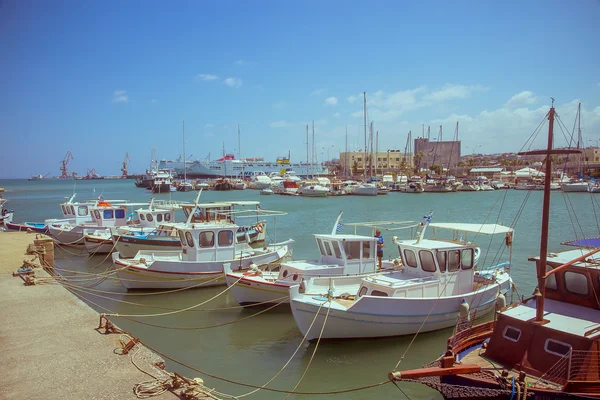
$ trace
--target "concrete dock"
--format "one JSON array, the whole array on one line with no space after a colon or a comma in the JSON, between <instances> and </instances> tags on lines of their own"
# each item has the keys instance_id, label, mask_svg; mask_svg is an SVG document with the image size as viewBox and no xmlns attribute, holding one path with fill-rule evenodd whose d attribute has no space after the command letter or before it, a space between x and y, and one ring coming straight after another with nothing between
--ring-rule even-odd
<instances>
[{"instance_id":1,"label":"concrete dock","mask_svg":"<svg viewBox=\"0 0 600 400\"><path fill-rule=\"evenodd\" d=\"M35 235L22 232L0 232L0 351L2 355L2 373L0 377L0 399L136 399L133 389L135 384L153 379L140 371L132 364L130 355L117 355L113 350L120 348L118 335L104 335L95 330L99 322L99 314L58 284L25 286L22 279L11 275L22 266L24 259L32 257L24 255L28 244L32 243ZM170 391L157 397L161 399L174 399L179 398ZM42 270L35 270L38 276L49 276Z\"/></svg>"}]
</instances>

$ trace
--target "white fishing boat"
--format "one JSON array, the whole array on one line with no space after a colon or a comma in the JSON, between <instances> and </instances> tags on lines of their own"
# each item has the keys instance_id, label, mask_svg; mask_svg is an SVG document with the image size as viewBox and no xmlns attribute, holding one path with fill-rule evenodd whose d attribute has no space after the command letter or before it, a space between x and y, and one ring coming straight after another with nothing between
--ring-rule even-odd
<instances>
[{"instance_id":1,"label":"white fishing boat","mask_svg":"<svg viewBox=\"0 0 600 400\"><path fill-rule=\"evenodd\" d=\"M47 224L49 233L57 244L70 245L84 245L84 236L100 230L108 229L110 227L118 227L127 225L132 223L127 214L128 206L145 205L145 203L127 203L113 204L109 201L98 201L96 205L88 207L91 221L87 222L78 223L70 221L57 221Z\"/></svg>"},{"instance_id":2,"label":"white fishing boat","mask_svg":"<svg viewBox=\"0 0 600 400\"><path fill-rule=\"evenodd\" d=\"M199 193L194 204L179 204L179 208L183 210L186 220L190 218L190 223L201 223L209 221L220 221L224 220L230 223L236 223L239 227L236 233L236 243L261 243L265 241L267 233L267 221L263 218L271 214L263 212L258 201L236 201L198 204ZM177 231L174 227L174 218L167 222L166 215L154 229L149 230L129 229L112 232L112 241L123 258L133 258L139 251L148 250L181 250L180 242ZM147 220L153 217L152 213L143 211L139 213L139 220Z\"/></svg>"},{"instance_id":3,"label":"white fishing boat","mask_svg":"<svg viewBox=\"0 0 600 400\"><path fill-rule=\"evenodd\" d=\"M376 249L377 237L352 234L341 234L340 214L334 225L330 234L314 234L321 259L312 261L291 261L282 263L278 271L274 271L254 269L243 272L234 271L226 268L226 281L232 294L238 303L242 305L258 303L264 304L273 303L289 303L288 292L290 286L299 284L303 279L320 276L333 277L348 276L363 277L384 272L389 272L399 267L401 263L399 259L382 261L382 269L378 271L376 255L372 249ZM361 225L370 227L369 223L348 225ZM396 225L405 222L397 222Z\"/></svg>"},{"instance_id":4,"label":"white fishing boat","mask_svg":"<svg viewBox=\"0 0 600 400\"><path fill-rule=\"evenodd\" d=\"M591 187L593 186L592 182L588 181L580 180L582 181L575 181L568 183L562 184L561 189L565 192L589 192Z\"/></svg>"},{"instance_id":5,"label":"white fishing boat","mask_svg":"<svg viewBox=\"0 0 600 400\"><path fill-rule=\"evenodd\" d=\"M481 316L494 309L497 301L505 300L502 295L511 289L512 282L509 275L509 262L478 270L481 249L467 238L468 234L481 235L503 235L507 245L512 245L513 229L495 224L429 224L431 214L426 217L417 239L396 241L405 267L401 271L363 278L351 277L330 278L324 277L305 279L302 284L290 288L290 302L295 321L308 340L321 339L339 339L398 336L441 329L454 325L459 312L470 309ZM438 230L450 230L452 235L447 239L436 236ZM435 237L426 240L424 234L428 226L432 227Z\"/></svg>"},{"instance_id":6,"label":"white fishing boat","mask_svg":"<svg viewBox=\"0 0 600 400\"><path fill-rule=\"evenodd\" d=\"M226 219L192 223L192 212L185 223L177 223L172 226L177 230L182 249L175 251L159 251L147 250L139 251L133 259L122 259L117 251L111 255L117 271L116 272L122 283L128 289L161 289L184 288L224 284L224 268L242 270L270 265L280 261L292 250L293 240L266 246L255 250L245 243L237 244L236 236L239 226ZM276 215L285 215L283 212Z\"/></svg>"},{"instance_id":7,"label":"white fishing boat","mask_svg":"<svg viewBox=\"0 0 600 400\"><path fill-rule=\"evenodd\" d=\"M91 254L105 254L114 251L120 236L135 235L148 235L156 231L159 226L163 223L171 223L175 222L175 211L181 208L182 203L166 201L156 201L152 198L147 208L142 208L135 210L136 220L128 220L123 224L119 223L108 229L99 229L92 232L88 231L83 237L83 241L87 251ZM98 210L97 216L103 219L106 214L111 214ZM100 225L105 226L109 226L108 221L100 221ZM113 235L117 235L117 239L113 241ZM95 209L92 214L97 214Z\"/></svg>"},{"instance_id":8,"label":"white fishing boat","mask_svg":"<svg viewBox=\"0 0 600 400\"><path fill-rule=\"evenodd\" d=\"M424 192L423 183L417 181L413 181L399 186L398 189L399 192L410 193L415 193L419 194Z\"/></svg>"},{"instance_id":9,"label":"white fishing boat","mask_svg":"<svg viewBox=\"0 0 600 400\"><path fill-rule=\"evenodd\" d=\"M248 184L248 188L251 189L259 190L263 189L268 188L271 186L272 182L270 178L265 174L261 172L257 172L253 175L252 175Z\"/></svg>"},{"instance_id":10,"label":"white fishing boat","mask_svg":"<svg viewBox=\"0 0 600 400\"><path fill-rule=\"evenodd\" d=\"M263 195L273 195L274 193L272 189L270 188L265 188L261 190L260 189L260 194Z\"/></svg>"}]
</instances>

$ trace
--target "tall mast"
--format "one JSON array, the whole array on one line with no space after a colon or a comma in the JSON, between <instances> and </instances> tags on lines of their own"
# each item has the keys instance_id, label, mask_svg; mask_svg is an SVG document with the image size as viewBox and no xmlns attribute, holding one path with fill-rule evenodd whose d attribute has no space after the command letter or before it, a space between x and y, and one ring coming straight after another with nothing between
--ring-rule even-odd
<instances>
[{"instance_id":1,"label":"tall mast","mask_svg":"<svg viewBox=\"0 0 600 400\"><path fill-rule=\"evenodd\" d=\"M373 150L374 152L373 143L373 124L371 121L369 131L369 148L370 152L369 165L370 177L374 176L373 175Z\"/></svg>"},{"instance_id":2,"label":"tall mast","mask_svg":"<svg viewBox=\"0 0 600 400\"><path fill-rule=\"evenodd\" d=\"M307 170L307 174L308 176L309 158L309 126L307 123L306 128L306 158Z\"/></svg>"},{"instance_id":3,"label":"tall mast","mask_svg":"<svg viewBox=\"0 0 600 400\"><path fill-rule=\"evenodd\" d=\"M577 149L579 149L582 144L581 129L580 123L581 115L581 102L580 104L579 102L577 116L578 114L578 140ZM582 178L582 160L581 153L578 158L579 159L578 172L579 175L578 178Z\"/></svg>"},{"instance_id":4,"label":"tall mast","mask_svg":"<svg viewBox=\"0 0 600 400\"><path fill-rule=\"evenodd\" d=\"M378 142L378 130L376 133L376 146L375 151L375 176L377 176L378 162L378 155L379 151Z\"/></svg>"},{"instance_id":5,"label":"tall mast","mask_svg":"<svg viewBox=\"0 0 600 400\"><path fill-rule=\"evenodd\" d=\"M312 122L312 146L311 169L311 174L314 178L314 172L315 154L315 142L314 137L315 139L314 119Z\"/></svg>"},{"instance_id":6,"label":"tall mast","mask_svg":"<svg viewBox=\"0 0 600 400\"><path fill-rule=\"evenodd\" d=\"M363 92L364 106L363 114L364 116L364 148L363 169L363 179L366 180L366 169L367 149L367 139L366 132L367 128L366 119L366 92Z\"/></svg>"},{"instance_id":7,"label":"tall mast","mask_svg":"<svg viewBox=\"0 0 600 400\"><path fill-rule=\"evenodd\" d=\"M184 121L182 121L182 130L183 148L183 157L184 175L184 182L187 182L186 165L186 161L185 142L185 134Z\"/></svg>"},{"instance_id":8,"label":"tall mast","mask_svg":"<svg viewBox=\"0 0 600 400\"><path fill-rule=\"evenodd\" d=\"M346 152L344 159L344 176L347 176L347 169L348 151L348 138L347 127L347 123L346 125L346 129L345 146L345 154Z\"/></svg>"},{"instance_id":9,"label":"tall mast","mask_svg":"<svg viewBox=\"0 0 600 400\"><path fill-rule=\"evenodd\" d=\"M546 160L542 215L542 222L540 240L540 252L539 261L536 266L537 270L538 287L534 294L536 297L536 313L535 322L540 324L544 322L545 275L546 269L548 246L549 223L551 186L552 158L552 154L566 154L581 153L580 150L566 149L559 149L553 150L553 130L555 115L554 100L552 97L552 105L547 115L549 122L547 147L546 150L541 150L518 153L520 155L546 155Z\"/></svg>"}]
</instances>

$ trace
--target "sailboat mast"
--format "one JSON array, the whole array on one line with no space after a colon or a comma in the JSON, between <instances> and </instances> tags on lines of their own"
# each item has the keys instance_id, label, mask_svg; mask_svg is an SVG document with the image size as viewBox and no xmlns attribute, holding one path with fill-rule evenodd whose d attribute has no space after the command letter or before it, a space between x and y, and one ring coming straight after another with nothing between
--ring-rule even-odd
<instances>
[{"instance_id":1,"label":"sailboat mast","mask_svg":"<svg viewBox=\"0 0 600 400\"><path fill-rule=\"evenodd\" d=\"M373 175L373 150L374 152L373 143L373 124L371 121L369 131L369 151L370 149L369 165L370 177L374 176Z\"/></svg>"},{"instance_id":2,"label":"sailboat mast","mask_svg":"<svg viewBox=\"0 0 600 400\"><path fill-rule=\"evenodd\" d=\"M309 126L307 123L306 128L306 154L307 174L308 176L309 160Z\"/></svg>"},{"instance_id":3,"label":"sailboat mast","mask_svg":"<svg viewBox=\"0 0 600 400\"><path fill-rule=\"evenodd\" d=\"M542 322L544 314L545 280L544 278L547 260L549 225L550 203L550 191L552 167L553 128L554 124L555 110L553 106L554 98L548 115L549 125L545 174L544 191L542 214L542 220L540 244L540 260L537 266L537 271L538 287L540 294L536 300L536 322Z\"/></svg>"},{"instance_id":4,"label":"sailboat mast","mask_svg":"<svg viewBox=\"0 0 600 400\"><path fill-rule=\"evenodd\" d=\"M375 155L375 176L377 176L378 162L378 156L379 150L378 143L378 130L376 133L376 148Z\"/></svg>"},{"instance_id":5,"label":"sailboat mast","mask_svg":"<svg viewBox=\"0 0 600 400\"><path fill-rule=\"evenodd\" d=\"M348 151L348 136L347 129L347 125L346 123L346 127L345 146L345 154L346 152L344 159L344 176L347 176L347 169Z\"/></svg>"},{"instance_id":6,"label":"sailboat mast","mask_svg":"<svg viewBox=\"0 0 600 400\"><path fill-rule=\"evenodd\" d=\"M185 125L183 120L182 122L182 130L183 150L183 157L184 177L184 182L187 182L186 165L186 161L185 142Z\"/></svg>"},{"instance_id":7,"label":"sailboat mast","mask_svg":"<svg viewBox=\"0 0 600 400\"><path fill-rule=\"evenodd\" d=\"M311 175L315 176L314 175L314 171L315 155L315 142L314 137L315 139L314 119L312 122L312 148L311 167Z\"/></svg>"},{"instance_id":8,"label":"sailboat mast","mask_svg":"<svg viewBox=\"0 0 600 400\"><path fill-rule=\"evenodd\" d=\"M580 123L581 117L581 103L579 103L578 106L578 143L577 148L579 149L582 144L581 129ZM578 178L582 178L583 174L582 167L582 156L580 153L578 158L579 162L578 169L578 174L579 174Z\"/></svg>"},{"instance_id":9,"label":"sailboat mast","mask_svg":"<svg viewBox=\"0 0 600 400\"><path fill-rule=\"evenodd\" d=\"M367 137L366 132L367 128L366 119L366 92L363 92L363 98L364 108L363 112L364 118L364 148L363 169L363 177L365 181L366 179L366 169L367 149Z\"/></svg>"}]
</instances>

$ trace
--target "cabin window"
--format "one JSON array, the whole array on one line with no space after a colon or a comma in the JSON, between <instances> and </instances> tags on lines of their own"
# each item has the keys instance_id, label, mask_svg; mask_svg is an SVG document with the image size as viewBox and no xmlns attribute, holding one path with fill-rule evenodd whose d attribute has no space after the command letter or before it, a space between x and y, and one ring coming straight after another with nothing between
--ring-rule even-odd
<instances>
[{"instance_id":1,"label":"cabin window","mask_svg":"<svg viewBox=\"0 0 600 400\"><path fill-rule=\"evenodd\" d=\"M332 242L333 249L335 253L336 258L341 259L341 250L339 244L339 242Z\"/></svg>"},{"instance_id":2,"label":"cabin window","mask_svg":"<svg viewBox=\"0 0 600 400\"><path fill-rule=\"evenodd\" d=\"M368 287L362 286L360 290L358 295L361 296L365 295L366 294L367 294L368 289L366 288Z\"/></svg>"},{"instance_id":3,"label":"cabin window","mask_svg":"<svg viewBox=\"0 0 600 400\"><path fill-rule=\"evenodd\" d=\"M78 209L78 215L81 216L87 216L88 214L88 206L79 206Z\"/></svg>"},{"instance_id":4,"label":"cabin window","mask_svg":"<svg viewBox=\"0 0 600 400\"><path fill-rule=\"evenodd\" d=\"M113 219L114 217L114 213L112 209L108 210L104 210L103 213L103 219Z\"/></svg>"},{"instance_id":5,"label":"cabin window","mask_svg":"<svg viewBox=\"0 0 600 400\"><path fill-rule=\"evenodd\" d=\"M407 266L412 267L417 267L417 262L415 253L412 250L406 249L404 251L404 260Z\"/></svg>"},{"instance_id":6,"label":"cabin window","mask_svg":"<svg viewBox=\"0 0 600 400\"><path fill-rule=\"evenodd\" d=\"M168 222L171 220L171 214L167 213L165 213L164 218L165 221Z\"/></svg>"},{"instance_id":7,"label":"cabin window","mask_svg":"<svg viewBox=\"0 0 600 400\"><path fill-rule=\"evenodd\" d=\"M100 220L101 218L99 210L94 210L94 213L95 219Z\"/></svg>"},{"instance_id":8,"label":"cabin window","mask_svg":"<svg viewBox=\"0 0 600 400\"><path fill-rule=\"evenodd\" d=\"M328 256L332 256L333 254L331 247L331 244L328 242L324 242L326 252Z\"/></svg>"},{"instance_id":9,"label":"cabin window","mask_svg":"<svg viewBox=\"0 0 600 400\"><path fill-rule=\"evenodd\" d=\"M75 210L73 205L70 206L71 214L74 215L75 215Z\"/></svg>"},{"instance_id":10,"label":"cabin window","mask_svg":"<svg viewBox=\"0 0 600 400\"><path fill-rule=\"evenodd\" d=\"M183 231L178 231L179 236L180 240L182 246L186 246L186 241L185 236Z\"/></svg>"},{"instance_id":11,"label":"cabin window","mask_svg":"<svg viewBox=\"0 0 600 400\"><path fill-rule=\"evenodd\" d=\"M206 232L201 232L199 236L200 242L200 247L206 248L215 246L214 245L214 232L210 231L204 231Z\"/></svg>"},{"instance_id":12,"label":"cabin window","mask_svg":"<svg viewBox=\"0 0 600 400\"><path fill-rule=\"evenodd\" d=\"M588 280L586 275L576 272L568 271L564 274L566 289L570 292L575 294L584 295L588 295Z\"/></svg>"},{"instance_id":13,"label":"cabin window","mask_svg":"<svg viewBox=\"0 0 600 400\"><path fill-rule=\"evenodd\" d=\"M283 271L282 276L284 278L286 278L288 275L288 271L287 269Z\"/></svg>"},{"instance_id":14,"label":"cabin window","mask_svg":"<svg viewBox=\"0 0 600 400\"><path fill-rule=\"evenodd\" d=\"M473 266L473 249L466 249L462 251L461 269L466 270L471 269Z\"/></svg>"},{"instance_id":15,"label":"cabin window","mask_svg":"<svg viewBox=\"0 0 600 400\"><path fill-rule=\"evenodd\" d=\"M446 272L446 252L444 251L438 251L436 254L436 256L440 271L442 272Z\"/></svg>"},{"instance_id":16,"label":"cabin window","mask_svg":"<svg viewBox=\"0 0 600 400\"><path fill-rule=\"evenodd\" d=\"M219 246L223 247L230 246L233 244L234 240L234 236L233 231L227 230L223 231L218 232L218 242Z\"/></svg>"},{"instance_id":17,"label":"cabin window","mask_svg":"<svg viewBox=\"0 0 600 400\"><path fill-rule=\"evenodd\" d=\"M551 274L546 280L546 289L553 290L557 290L556 274ZM547 273L553 269L551 266L547 265L546 268L546 273Z\"/></svg>"},{"instance_id":18,"label":"cabin window","mask_svg":"<svg viewBox=\"0 0 600 400\"><path fill-rule=\"evenodd\" d=\"M62 210L64 215L68 214L67 210L66 209L65 205L61 205Z\"/></svg>"},{"instance_id":19,"label":"cabin window","mask_svg":"<svg viewBox=\"0 0 600 400\"><path fill-rule=\"evenodd\" d=\"M344 241L343 244L344 249L347 257L347 259L355 259L360 258L360 242L356 242L354 241L350 242L348 241Z\"/></svg>"},{"instance_id":20,"label":"cabin window","mask_svg":"<svg viewBox=\"0 0 600 400\"><path fill-rule=\"evenodd\" d=\"M544 350L549 353L562 357L567 357L570 352L573 348L569 344L551 339L547 339L545 343Z\"/></svg>"},{"instance_id":21,"label":"cabin window","mask_svg":"<svg viewBox=\"0 0 600 400\"><path fill-rule=\"evenodd\" d=\"M292 277L292 279L293 281L297 281L298 277L298 274L294 274Z\"/></svg>"},{"instance_id":22,"label":"cabin window","mask_svg":"<svg viewBox=\"0 0 600 400\"><path fill-rule=\"evenodd\" d=\"M511 326L506 326L503 332L503 337L510 341L514 342L518 342L519 339L521 335L521 330L517 328L515 328Z\"/></svg>"},{"instance_id":23,"label":"cabin window","mask_svg":"<svg viewBox=\"0 0 600 400\"><path fill-rule=\"evenodd\" d=\"M186 232L185 233L185 237L187 241L188 246L190 247L194 247L194 243L193 238L190 232L188 231Z\"/></svg>"},{"instance_id":24,"label":"cabin window","mask_svg":"<svg viewBox=\"0 0 600 400\"><path fill-rule=\"evenodd\" d=\"M160 222L158 223L162 222L162 213L161 215L160 213L156 215L156 218L157 222Z\"/></svg>"},{"instance_id":25,"label":"cabin window","mask_svg":"<svg viewBox=\"0 0 600 400\"><path fill-rule=\"evenodd\" d=\"M115 218L120 219L124 219L125 217L125 210L123 209L119 209L115 210Z\"/></svg>"},{"instance_id":26,"label":"cabin window","mask_svg":"<svg viewBox=\"0 0 600 400\"><path fill-rule=\"evenodd\" d=\"M145 219L145 215L140 213L138 214L141 221L144 221Z\"/></svg>"},{"instance_id":27,"label":"cabin window","mask_svg":"<svg viewBox=\"0 0 600 400\"><path fill-rule=\"evenodd\" d=\"M449 273L450 272L454 272L458 270L459 269L460 261L460 251L458 250L450 250L452 251L448 251L448 264L447 264Z\"/></svg>"},{"instance_id":28,"label":"cabin window","mask_svg":"<svg viewBox=\"0 0 600 400\"><path fill-rule=\"evenodd\" d=\"M149 222L153 222L153 218L152 214L147 214L147 221Z\"/></svg>"},{"instance_id":29,"label":"cabin window","mask_svg":"<svg viewBox=\"0 0 600 400\"><path fill-rule=\"evenodd\" d=\"M388 297L388 294L385 292L378 290L373 290L371 293L372 296L387 297Z\"/></svg>"},{"instance_id":30,"label":"cabin window","mask_svg":"<svg viewBox=\"0 0 600 400\"><path fill-rule=\"evenodd\" d=\"M423 271L430 272L436 272L436 268L434 258L431 252L426 250L420 250L419 253L420 260Z\"/></svg>"},{"instance_id":31,"label":"cabin window","mask_svg":"<svg viewBox=\"0 0 600 400\"><path fill-rule=\"evenodd\" d=\"M363 248L362 258L365 259L371 258L371 241L366 241L362 242L362 250Z\"/></svg>"},{"instance_id":32,"label":"cabin window","mask_svg":"<svg viewBox=\"0 0 600 400\"><path fill-rule=\"evenodd\" d=\"M321 239L317 239L317 242L321 255L326 255L323 244Z\"/></svg>"}]
</instances>

